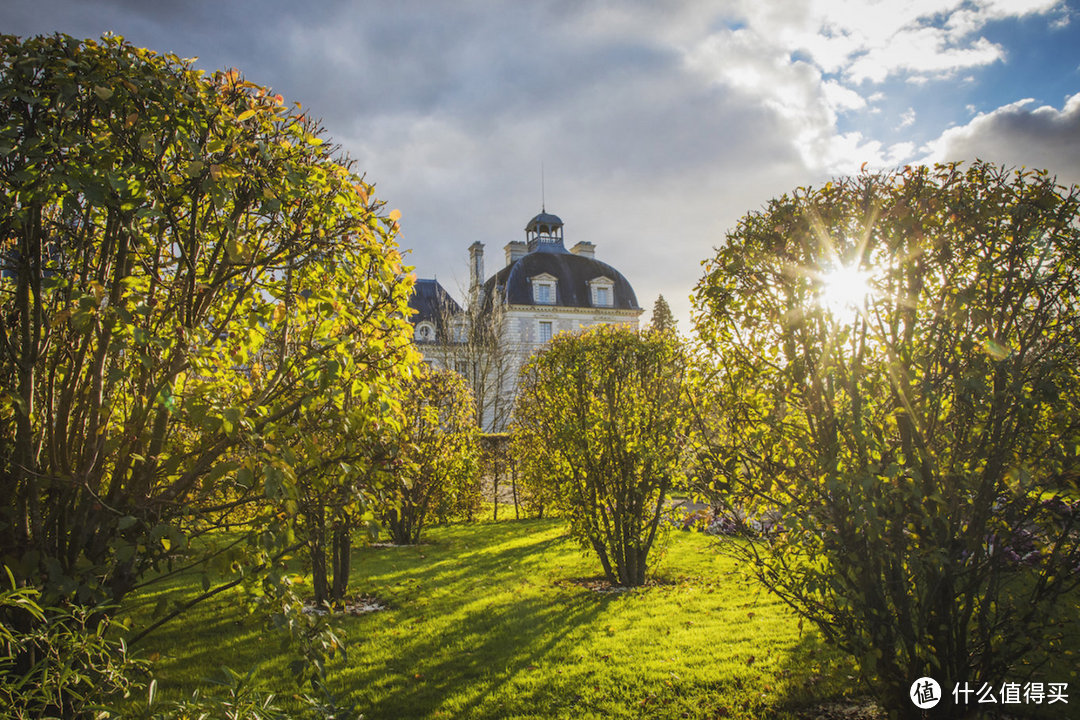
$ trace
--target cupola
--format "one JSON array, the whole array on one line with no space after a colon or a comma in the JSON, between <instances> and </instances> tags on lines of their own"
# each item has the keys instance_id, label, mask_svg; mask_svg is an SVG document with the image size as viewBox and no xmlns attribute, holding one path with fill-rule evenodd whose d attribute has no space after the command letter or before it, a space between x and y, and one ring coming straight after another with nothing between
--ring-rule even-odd
<instances>
[{"instance_id":1,"label":"cupola","mask_svg":"<svg viewBox=\"0 0 1080 720\"><path fill-rule=\"evenodd\" d=\"M563 242L563 222L559 217L548 213L542 208L542 212L531 219L525 228L529 252L543 251L566 252Z\"/></svg>"}]
</instances>

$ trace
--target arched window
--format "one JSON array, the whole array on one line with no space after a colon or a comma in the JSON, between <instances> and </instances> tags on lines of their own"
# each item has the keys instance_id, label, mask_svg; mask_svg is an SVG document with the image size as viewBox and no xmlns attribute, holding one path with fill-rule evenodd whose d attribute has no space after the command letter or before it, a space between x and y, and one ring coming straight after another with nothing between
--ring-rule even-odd
<instances>
[{"instance_id":1,"label":"arched window","mask_svg":"<svg viewBox=\"0 0 1080 720\"><path fill-rule=\"evenodd\" d=\"M425 343L430 342L434 342L436 338L435 327L430 321L422 321L416 325L414 332L414 339L418 342Z\"/></svg>"}]
</instances>

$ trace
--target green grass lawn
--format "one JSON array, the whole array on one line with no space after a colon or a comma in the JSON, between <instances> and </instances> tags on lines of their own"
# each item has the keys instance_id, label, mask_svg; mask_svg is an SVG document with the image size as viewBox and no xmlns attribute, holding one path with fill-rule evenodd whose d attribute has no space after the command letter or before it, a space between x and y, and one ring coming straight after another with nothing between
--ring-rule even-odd
<instances>
[{"instance_id":1,"label":"green grass lawn","mask_svg":"<svg viewBox=\"0 0 1080 720\"><path fill-rule=\"evenodd\" d=\"M803 628L785 607L747 581L717 539L697 533L673 532L650 586L625 592L599 592L598 564L569 538L563 520L522 520L431 528L426 545L411 547L369 547L355 550L352 591L386 601L390 609L357 617L341 616L332 621L348 638L348 656L330 663L330 684L338 697L355 703L368 720L418 718L772 718L815 717L806 708L846 694L863 695L850 662L823 645L811 627ZM298 690L287 666L294 657L283 645L285 632L267 629L246 611L237 591L210 600L146 639L138 650L154 660L160 696L178 698L206 685L222 665L244 672L254 669L261 682L287 698ZM201 591L198 577L178 581L132 599L124 611L143 623L164 593L173 599ZM1047 680L1068 681L1074 696L1078 679L1073 657L1053 657ZM1073 704L1048 717L1073 717ZM1031 706L1016 708L1028 712L1048 710Z\"/></svg>"},{"instance_id":2,"label":"green grass lawn","mask_svg":"<svg viewBox=\"0 0 1080 720\"><path fill-rule=\"evenodd\" d=\"M771 718L791 716L797 708L856 688L851 668L777 602L743 580L736 563L721 552L716 539L696 533L674 532L659 564L654 585L626 592L597 592L598 565L568 537L564 521L524 520L432 528L423 546L362 548L356 551L352 588L388 602L388 611L333 620L349 639L348 657L331 663L330 680L336 694L356 703L369 720L411 718ZM243 671L256 667L263 681L286 695L296 690L287 669L290 656L279 648L284 635L264 628L245 614L235 594L207 602L144 641L141 651L156 659L155 670L163 696L187 695L224 665ZM147 593L129 604L131 614L148 613L160 597ZM188 587L163 588L157 592L197 592L197 580Z\"/></svg>"}]
</instances>

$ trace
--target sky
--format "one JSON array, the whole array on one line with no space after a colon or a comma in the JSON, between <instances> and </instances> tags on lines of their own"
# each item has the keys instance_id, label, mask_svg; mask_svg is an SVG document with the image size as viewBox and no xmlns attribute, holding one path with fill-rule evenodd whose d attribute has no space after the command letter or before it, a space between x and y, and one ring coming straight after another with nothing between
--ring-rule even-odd
<instances>
[{"instance_id":1,"label":"sky","mask_svg":"<svg viewBox=\"0 0 1080 720\"><path fill-rule=\"evenodd\" d=\"M197 59L196 66L206 70L235 68L321 118L328 134L354 161L389 207L402 210L400 242L419 277L435 277L459 298L468 282L468 245L483 242L488 276L504 266L504 244L524 238L524 226L542 207L562 217L567 247L583 239L596 244L596 256L622 272L633 285L646 322L659 293L668 300L683 330L690 329L690 295L714 249L742 217L796 187L821 184L836 176L912 164L981 158L1004 166L1046 169L1065 185L1080 183L1080 0L542 0L525 3L488 0L311 0L5 0L0 6L0 32L25 36L59 32L82 38L115 33L140 46Z\"/></svg>"}]
</instances>

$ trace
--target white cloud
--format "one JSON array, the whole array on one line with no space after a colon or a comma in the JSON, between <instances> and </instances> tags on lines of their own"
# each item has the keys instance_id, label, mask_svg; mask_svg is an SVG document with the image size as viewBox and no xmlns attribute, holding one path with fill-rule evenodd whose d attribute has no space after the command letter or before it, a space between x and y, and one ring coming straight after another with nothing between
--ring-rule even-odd
<instances>
[{"instance_id":1,"label":"white cloud","mask_svg":"<svg viewBox=\"0 0 1080 720\"><path fill-rule=\"evenodd\" d=\"M739 0L728 24L697 37L684 31L678 35L687 68L717 85L755 100L777 114L806 167L815 171L844 172L866 163L875 168L910 157L912 147L904 142L887 147L855 130L840 131L839 115L860 110L872 115L880 111L881 92L861 93L859 87L898 77L919 85L935 78L952 77L1005 59L1004 49L978 33L992 20L1050 12L1062 6L1062 0L915 0L910 2L851 0L819 0L809 3L797 0L763 3L752 0ZM901 116L898 130L914 125L914 108Z\"/></svg>"},{"instance_id":2,"label":"white cloud","mask_svg":"<svg viewBox=\"0 0 1080 720\"><path fill-rule=\"evenodd\" d=\"M961 70L990 64L1003 58L1002 49L984 38L979 38L973 43L965 47L950 47L948 35L944 29L929 27L900 30L885 44L869 48L845 69L845 76L857 84L867 80L877 83L884 82L890 75L907 74L917 79L929 75L949 75Z\"/></svg>"},{"instance_id":3,"label":"white cloud","mask_svg":"<svg viewBox=\"0 0 1080 720\"><path fill-rule=\"evenodd\" d=\"M827 80L822 85L822 91L826 102L833 109L839 112L861 109L866 107L868 101L857 92L833 80Z\"/></svg>"},{"instance_id":4,"label":"white cloud","mask_svg":"<svg viewBox=\"0 0 1080 720\"><path fill-rule=\"evenodd\" d=\"M977 35L990 21L1051 12L1064 6L1064 0L917 0L906 2L891 0L820 0L808 4L797 0L764 3L744 0L740 14L762 37L771 38L777 45L802 50L827 74L840 74L848 83L881 82L892 76L906 76L916 81L931 76L951 75L962 70L984 66L1003 59L1002 48Z\"/></svg>"},{"instance_id":5,"label":"white cloud","mask_svg":"<svg viewBox=\"0 0 1080 720\"><path fill-rule=\"evenodd\" d=\"M1067 99L1060 110L1050 106L1035 107L1032 99L1026 99L1008 104L988 113L981 113L965 125L948 129L940 137L923 148L925 162L966 161L978 159L1010 166L1045 169L1067 184L1080 183L1080 93Z\"/></svg>"},{"instance_id":6,"label":"white cloud","mask_svg":"<svg viewBox=\"0 0 1080 720\"><path fill-rule=\"evenodd\" d=\"M844 171L852 165L856 168L865 160L875 161L880 157L878 144L866 143L858 132L839 135L836 131L838 113L866 107L866 100L855 91L835 81L823 78L821 70L807 62L790 60L788 53L751 28L718 31L686 52L685 61L688 70L717 85L739 94L747 102L764 106L776 114L786 131L784 135L808 168L830 172Z\"/></svg>"},{"instance_id":7,"label":"white cloud","mask_svg":"<svg viewBox=\"0 0 1080 720\"><path fill-rule=\"evenodd\" d=\"M988 17L998 19L1008 17L1021 17L1031 14L1045 13L1063 5L1059 0L983 0L976 4L982 8Z\"/></svg>"},{"instance_id":8,"label":"white cloud","mask_svg":"<svg viewBox=\"0 0 1080 720\"><path fill-rule=\"evenodd\" d=\"M894 167L903 164L911 159L916 151L916 147L914 143L906 141L890 146L886 158L885 167Z\"/></svg>"}]
</instances>

